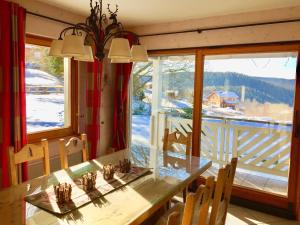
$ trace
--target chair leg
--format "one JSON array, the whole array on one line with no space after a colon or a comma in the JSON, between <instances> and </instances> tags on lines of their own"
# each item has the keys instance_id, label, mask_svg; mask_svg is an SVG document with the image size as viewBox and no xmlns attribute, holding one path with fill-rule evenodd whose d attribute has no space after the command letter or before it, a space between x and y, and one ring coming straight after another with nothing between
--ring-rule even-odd
<instances>
[{"instance_id":1,"label":"chair leg","mask_svg":"<svg viewBox=\"0 0 300 225\"><path fill-rule=\"evenodd\" d=\"M184 188L183 193L182 191L183 197L183 201L185 204L186 200L187 192L187 188L188 187Z\"/></svg>"}]
</instances>

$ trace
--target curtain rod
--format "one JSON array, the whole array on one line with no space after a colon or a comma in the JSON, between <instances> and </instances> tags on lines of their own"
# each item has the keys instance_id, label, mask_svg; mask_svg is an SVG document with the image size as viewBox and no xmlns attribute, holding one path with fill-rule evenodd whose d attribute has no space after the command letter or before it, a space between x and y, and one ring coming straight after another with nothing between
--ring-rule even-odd
<instances>
[{"instance_id":1,"label":"curtain rod","mask_svg":"<svg viewBox=\"0 0 300 225\"><path fill-rule=\"evenodd\" d=\"M140 37L154 36L165 35L174 34L187 33L196 32L201 33L205 31L220 30L225 29L238 28L255 26L268 25L284 23L300 22L300 19L292 19L290 20L284 20L267 22L255 23L244 24L227 26L214 27L210 27L201 29L202 28L196 29L187 30L168 32L156 33L148 34L144 34L138 36Z\"/></svg>"},{"instance_id":2,"label":"curtain rod","mask_svg":"<svg viewBox=\"0 0 300 225\"><path fill-rule=\"evenodd\" d=\"M43 18L57 22L72 26L76 25L75 24L68 22L62 20L47 16L32 12L26 10L26 13L32 15Z\"/></svg>"},{"instance_id":3,"label":"curtain rod","mask_svg":"<svg viewBox=\"0 0 300 225\"><path fill-rule=\"evenodd\" d=\"M168 32L155 33L149 34L145 34L137 35L140 37L157 36L164 35L177 34L186 33L190 33L194 32L201 33L205 31L219 30L226 29L239 28L246 27L257 26L268 25L285 23L300 22L300 19L293 19L289 20L283 20L267 22L255 23L244 24L227 26L213 27L194 29L178 31ZM58 19L52 17L46 16L36 13L28 11L26 11L26 13L32 15L43 18L51 20L57 22L72 26L76 25L75 24Z\"/></svg>"}]
</instances>

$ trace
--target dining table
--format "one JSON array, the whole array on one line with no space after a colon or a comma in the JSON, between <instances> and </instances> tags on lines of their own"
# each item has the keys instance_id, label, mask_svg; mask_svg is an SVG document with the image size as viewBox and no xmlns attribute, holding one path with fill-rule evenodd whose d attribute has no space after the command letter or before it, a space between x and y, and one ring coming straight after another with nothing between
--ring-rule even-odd
<instances>
[{"instance_id":1,"label":"dining table","mask_svg":"<svg viewBox=\"0 0 300 225\"><path fill-rule=\"evenodd\" d=\"M72 224L81 225L92 225L96 224L103 225L110 225L139 224L145 221L158 210L165 205L177 194L183 191L187 186L201 175L212 165L211 161L203 157L188 156L184 154L168 151L161 151L157 149L150 149L150 153L148 159L139 161L139 157L133 155L131 149L126 149L102 156L96 159L88 161L72 166L67 169L56 171L47 176L38 177L18 185L5 188L0 191L0 225L18 225L22 224L35 225L68 225ZM25 197L44 191L48 188L58 183L69 181L75 174L88 172L92 169L99 170L106 164L118 164L119 160L127 159L131 158L133 165L149 168L149 172L125 185L110 192L80 207L61 215L51 213L33 205L25 201Z\"/></svg>"}]
</instances>

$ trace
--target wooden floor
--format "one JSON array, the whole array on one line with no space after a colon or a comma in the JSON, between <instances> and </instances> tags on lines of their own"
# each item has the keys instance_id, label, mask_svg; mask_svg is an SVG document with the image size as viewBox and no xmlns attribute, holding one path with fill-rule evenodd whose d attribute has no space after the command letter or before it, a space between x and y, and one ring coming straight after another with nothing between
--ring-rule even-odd
<instances>
[{"instance_id":1,"label":"wooden floor","mask_svg":"<svg viewBox=\"0 0 300 225\"><path fill-rule=\"evenodd\" d=\"M283 218L278 217L267 214L253 210L241 207L231 204L229 207L226 221L226 225L300 225L299 221L288 220Z\"/></svg>"}]
</instances>

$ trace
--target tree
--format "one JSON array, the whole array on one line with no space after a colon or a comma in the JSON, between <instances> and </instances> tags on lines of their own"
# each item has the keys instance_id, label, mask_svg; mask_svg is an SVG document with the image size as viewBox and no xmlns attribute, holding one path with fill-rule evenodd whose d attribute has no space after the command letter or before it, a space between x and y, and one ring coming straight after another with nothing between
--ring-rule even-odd
<instances>
[{"instance_id":1,"label":"tree","mask_svg":"<svg viewBox=\"0 0 300 225\"><path fill-rule=\"evenodd\" d=\"M47 61L48 65L48 71L53 75L58 77L62 77L64 74L64 65L63 58L57 57L48 56L47 58L49 59Z\"/></svg>"},{"instance_id":2,"label":"tree","mask_svg":"<svg viewBox=\"0 0 300 225\"><path fill-rule=\"evenodd\" d=\"M145 89L145 85L152 80L152 73L153 71L152 62L149 62L145 63L136 63L134 66L132 74L133 84L133 96L135 96L141 101L145 98L144 89Z\"/></svg>"}]
</instances>

